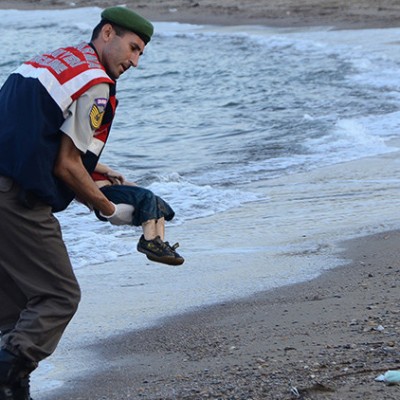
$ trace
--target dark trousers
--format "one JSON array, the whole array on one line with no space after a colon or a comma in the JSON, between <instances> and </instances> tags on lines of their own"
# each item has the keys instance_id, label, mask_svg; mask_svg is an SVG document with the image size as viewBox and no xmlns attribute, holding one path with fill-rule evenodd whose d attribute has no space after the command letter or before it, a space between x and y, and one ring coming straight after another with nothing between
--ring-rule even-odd
<instances>
[{"instance_id":1,"label":"dark trousers","mask_svg":"<svg viewBox=\"0 0 400 400\"><path fill-rule=\"evenodd\" d=\"M166 221L170 221L174 217L175 213L167 202L157 196L151 191L145 188L137 186L121 185L114 185L110 186L101 187L101 190L108 199L116 204L124 203L132 205L134 208L134 212L132 218L132 224L135 226L140 226L145 222L149 220L156 219L165 218ZM100 219L106 221L97 211L96 216Z\"/></svg>"},{"instance_id":2,"label":"dark trousers","mask_svg":"<svg viewBox=\"0 0 400 400\"><path fill-rule=\"evenodd\" d=\"M24 207L18 199L19 187L14 183L11 188L0 187L0 330L7 333L1 337L1 347L32 361L38 362L51 354L55 349L68 323L76 312L80 298L80 289L73 271L62 237L58 220L52 215L50 207L39 202L32 209Z\"/></svg>"}]
</instances>

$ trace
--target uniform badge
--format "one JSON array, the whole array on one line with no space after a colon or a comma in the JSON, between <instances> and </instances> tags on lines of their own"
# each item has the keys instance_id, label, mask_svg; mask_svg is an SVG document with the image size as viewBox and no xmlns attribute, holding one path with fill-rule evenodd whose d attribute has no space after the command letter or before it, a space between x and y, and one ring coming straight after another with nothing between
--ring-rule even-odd
<instances>
[{"instance_id":1,"label":"uniform badge","mask_svg":"<svg viewBox=\"0 0 400 400\"><path fill-rule=\"evenodd\" d=\"M105 111L105 110L107 103L107 99L103 98L96 98L94 102L90 111L89 118L90 116L90 123L91 127L95 130L99 128L101 125Z\"/></svg>"}]
</instances>

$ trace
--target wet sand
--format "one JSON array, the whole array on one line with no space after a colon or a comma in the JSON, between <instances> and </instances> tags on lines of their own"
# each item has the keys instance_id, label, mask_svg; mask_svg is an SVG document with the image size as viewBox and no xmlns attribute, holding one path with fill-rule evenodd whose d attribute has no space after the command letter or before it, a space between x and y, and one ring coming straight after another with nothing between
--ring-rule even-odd
<instances>
[{"instance_id":1,"label":"wet sand","mask_svg":"<svg viewBox=\"0 0 400 400\"><path fill-rule=\"evenodd\" d=\"M400 368L399 336L400 330L400 306L398 277L400 270L399 252L400 232L395 231L352 240L346 243L343 257L352 261L347 265L330 270L312 281L261 293L247 299L222 304L166 320L157 327L127 334L99 342L85 349L93 351L100 359L98 372L75 379L45 399L81 400L108 399L192 399L258 399L278 400L295 399L374 400L379 399L394 400L400 397L400 386L390 386L374 378L388 370Z\"/></svg>"}]
</instances>

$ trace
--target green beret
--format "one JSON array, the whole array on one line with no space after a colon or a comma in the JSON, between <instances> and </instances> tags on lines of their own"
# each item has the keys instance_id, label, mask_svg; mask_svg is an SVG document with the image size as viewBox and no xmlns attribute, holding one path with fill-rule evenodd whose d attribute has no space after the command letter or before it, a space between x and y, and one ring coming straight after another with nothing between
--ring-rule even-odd
<instances>
[{"instance_id":1,"label":"green beret","mask_svg":"<svg viewBox=\"0 0 400 400\"><path fill-rule=\"evenodd\" d=\"M146 44L149 42L154 31L154 27L149 21L133 11L125 7L117 6L106 8L101 14L101 18L105 20L109 21L121 27L131 31L138 35Z\"/></svg>"}]
</instances>

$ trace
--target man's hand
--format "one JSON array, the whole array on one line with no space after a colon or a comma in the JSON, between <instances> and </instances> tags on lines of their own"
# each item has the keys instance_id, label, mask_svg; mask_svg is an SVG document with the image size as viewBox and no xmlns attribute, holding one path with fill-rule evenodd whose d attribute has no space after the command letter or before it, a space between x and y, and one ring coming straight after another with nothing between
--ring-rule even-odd
<instances>
[{"instance_id":1,"label":"man's hand","mask_svg":"<svg viewBox=\"0 0 400 400\"><path fill-rule=\"evenodd\" d=\"M115 210L113 214L109 215L105 215L100 212L100 215L108 220L111 224L116 225L132 225L132 215L134 211L134 207L132 205L126 204L120 203L122 204L117 204L111 203L115 206Z\"/></svg>"}]
</instances>

